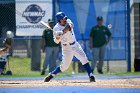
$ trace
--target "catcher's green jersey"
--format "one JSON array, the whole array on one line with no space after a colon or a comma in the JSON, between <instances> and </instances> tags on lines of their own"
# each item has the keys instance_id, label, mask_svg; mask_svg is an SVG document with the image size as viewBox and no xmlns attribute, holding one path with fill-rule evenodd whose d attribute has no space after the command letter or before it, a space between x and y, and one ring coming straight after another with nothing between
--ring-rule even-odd
<instances>
[{"instance_id":1,"label":"catcher's green jersey","mask_svg":"<svg viewBox=\"0 0 140 93\"><path fill-rule=\"evenodd\" d=\"M111 35L111 33L108 28L104 26L100 26L96 25L97 26L92 27L90 34L90 38L91 36L93 40L93 47L100 47L104 45L107 41L107 40L106 36L110 37Z\"/></svg>"},{"instance_id":2,"label":"catcher's green jersey","mask_svg":"<svg viewBox=\"0 0 140 93\"><path fill-rule=\"evenodd\" d=\"M43 32L43 33L42 37L46 40L45 41L46 46L50 47L54 47L59 45L55 43L53 39L53 31L49 29L45 29Z\"/></svg>"}]
</instances>

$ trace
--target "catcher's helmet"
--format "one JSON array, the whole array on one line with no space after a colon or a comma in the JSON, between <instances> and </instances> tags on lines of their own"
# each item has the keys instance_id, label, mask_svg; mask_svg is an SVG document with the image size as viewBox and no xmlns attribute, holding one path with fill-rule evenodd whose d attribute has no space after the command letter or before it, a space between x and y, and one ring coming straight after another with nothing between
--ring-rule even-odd
<instances>
[{"instance_id":1,"label":"catcher's helmet","mask_svg":"<svg viewBox=\"0 0 140 93\"><path fill-rule=\"evenodd\" d=\"M6 34L6 38L13 38L14 36L13 32L11 31L7 31Z\"/></svg>"},{"instance_id":2,"label":"catcher's helmet","mask_svg":"<svg viewBox=\"0 0 140 93\"><path fill-rule=\"evenodd\" d=\"M67 17L64 12L59 12L56 14L56 18L58 22L59 21L65 18L67 19Z\"/></svg>"}]
</instances>

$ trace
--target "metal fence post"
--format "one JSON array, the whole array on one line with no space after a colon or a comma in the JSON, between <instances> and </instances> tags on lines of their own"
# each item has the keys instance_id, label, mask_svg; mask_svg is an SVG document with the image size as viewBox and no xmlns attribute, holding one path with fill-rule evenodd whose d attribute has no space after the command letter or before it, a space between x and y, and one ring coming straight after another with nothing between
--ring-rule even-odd
<instances>
[{"instance_id":1,"label":"metal fence post","mask_svg":"<svg viewBox=\"0 0 140 93\"><path fill-rule=\"evenodd\" d=\"M31 51L32 49L31 58L31 70L34 71L40 71L41 61L41 41L38 39L32 39L31 42Z\"/></svg>"},{"instance_id":2,"label":"metal fence post","mask_svg":"<svg viewBox=\"0 0 140 93\"><path fill-rule=\"evenodd\" d=\"M127 42L128 40L127 45L128 49L127 62L128 60L127 65L127 71L130 72L131 72L131 38L130 25L130 0L127 0L127 33L128 31L127 36Z\"/></svg>"}]
</instances>

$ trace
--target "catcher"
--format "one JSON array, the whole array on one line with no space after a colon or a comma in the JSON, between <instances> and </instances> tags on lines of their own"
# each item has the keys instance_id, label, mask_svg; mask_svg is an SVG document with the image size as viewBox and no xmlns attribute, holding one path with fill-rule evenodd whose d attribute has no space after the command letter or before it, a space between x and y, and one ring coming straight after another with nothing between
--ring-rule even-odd
<instances>
[{"instance_id":1,"label":"catcher","mask_svg":"<svg viewBox=\"0 0 140 93\"><path fill-rule=\"evenodd\" d=\"M13 42L13 38L14 36L12 32L11 31L7 31L6 35L6 39L4 39L3 44L4 44L4 48L0 50L0 55L2 55L11 48Z\"/></svg>"}]
</instances>

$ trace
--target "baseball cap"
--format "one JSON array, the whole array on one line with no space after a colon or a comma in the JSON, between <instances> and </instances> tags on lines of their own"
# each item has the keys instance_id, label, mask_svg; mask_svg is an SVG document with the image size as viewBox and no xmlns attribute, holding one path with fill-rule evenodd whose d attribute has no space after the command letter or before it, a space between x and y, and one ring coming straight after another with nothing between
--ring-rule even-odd
<instances>
[{"instance_id":1,"label":"baseball cap","mask_svg":"<svg viewBox=\"0 0 140 93\"><path fill-rule=\"evenodd\" d=\"M97 19L97 21L102 21L103 19L103 17L102 16L98 16Z\"/></svg>"},{"instance_id":2,"label":"baseball cap","mask_svg":"<svg viewBox=\"0 0 140 93\"><path fill-rule=\"evenodd\" d=\"M58 22L59 21L65 18L67 19L67 17L64 12L59 12L56 14L56 18Z\"/></svg>"},{"instance_id":3,"label":"baseball cap","mask_svg":"<svg viewBox=\"0 0 140 93\"><path fill-rule=\"evenodd\" d=\"M52 19L48 19L48 23L53 23L54 21Z\"/></svg>"}]
</instances>

